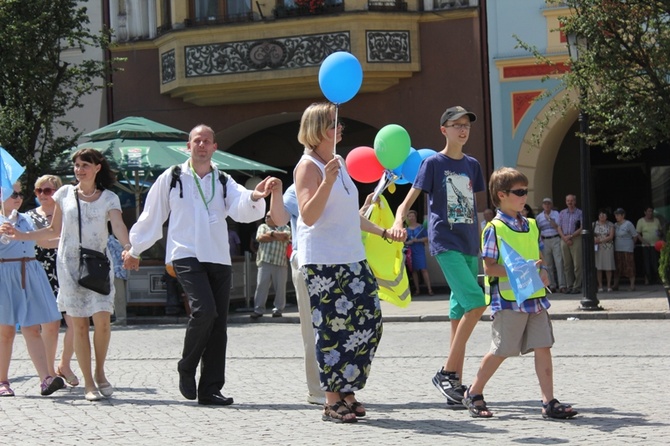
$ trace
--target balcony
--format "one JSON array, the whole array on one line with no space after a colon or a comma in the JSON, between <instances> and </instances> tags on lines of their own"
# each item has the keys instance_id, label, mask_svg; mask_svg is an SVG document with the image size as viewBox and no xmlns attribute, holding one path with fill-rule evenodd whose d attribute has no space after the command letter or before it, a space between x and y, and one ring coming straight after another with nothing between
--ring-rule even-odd
<instances>
[{"instance_id":1,"label":"balcony","mask_svg":"<svg viewBox=\"0 0 670 446\"><path fill-rule=\"evenodd\" d=\"M473 8L456 8L452 10L432 10L428 15L417 8L424 8L423 2L409 2L398 0L346 0L346 5L340 0L324 0L319 8L305 9L296 0L294 8L283 8L284 3L256 3L257 9L238 17L226 16L197 21L175 17L173 25L161 26L158 37L150 41L118 44L112 51L119 52L156 49L160 64L160 93L201 106L248 103L313 98L322 96L318 83L318 69L326 57L335 51L347 51L355 55L362 65L364 77L360 93L382 92L421 71L419 23L455 19L478 14ZM474 4L476 0L459 1L459 6Z\"/></svg>"}]
</instances>

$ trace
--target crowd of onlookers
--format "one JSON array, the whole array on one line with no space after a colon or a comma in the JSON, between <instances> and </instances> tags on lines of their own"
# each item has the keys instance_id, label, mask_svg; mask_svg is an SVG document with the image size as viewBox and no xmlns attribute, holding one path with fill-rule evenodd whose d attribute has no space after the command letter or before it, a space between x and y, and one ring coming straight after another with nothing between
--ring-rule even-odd
<instances>
[{"instance_id":1,"label":"crowd of onlookers","mask_svg":"<svg viewBox=\"0 0 670 446\"><path fill-rule=\"evenodd\" d=\"M634 224L626 218L626 211L622 208L618 208L612 212L608 209L599 209L597 218L592 227L594 240L595 262L597 274L598 292L618 291L621 277L629 280L628 290L634 291L637 276L643 277L645 285L658 283L658 261L659 257L658 242L664 239L664 227L663 218L655 213L653 207L647 207L642 217ZM543 198L542 209L536 214L527 203L521 213L526 217L535 219L540 230L540 235L543 246L543 259L549 271L552 292L571 294L581 293L582 277L582 241L581 237L582 211L576 205L577 199L575 195L570 194L566 196L566 208L560 211L556 210L552 198ZM494 216L487 208L483 215L482 227Z\"/></svg>"}]
</instances>

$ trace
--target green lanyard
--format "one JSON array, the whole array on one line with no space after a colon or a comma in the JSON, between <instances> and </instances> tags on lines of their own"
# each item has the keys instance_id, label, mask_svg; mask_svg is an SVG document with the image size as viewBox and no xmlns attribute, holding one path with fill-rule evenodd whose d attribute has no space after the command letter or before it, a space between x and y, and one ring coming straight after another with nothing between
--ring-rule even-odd
<instances>
[{"instance_id":1,"label":"green lanyard","mask_svg":"<svg viewBox=\"0 0 670 446\"><path fill-rule=\"evenodd\" d=\"M211 184L211 188L212 192L209 201L206 200L201 186L199 178L197 174L194 170L192 166L190 166L196 184L201 197L206 208L208 211L208 204L213 200L215 193L215 182L213 170L211 173L211 177L212 179Z\"/></svg>"}]
</instances>

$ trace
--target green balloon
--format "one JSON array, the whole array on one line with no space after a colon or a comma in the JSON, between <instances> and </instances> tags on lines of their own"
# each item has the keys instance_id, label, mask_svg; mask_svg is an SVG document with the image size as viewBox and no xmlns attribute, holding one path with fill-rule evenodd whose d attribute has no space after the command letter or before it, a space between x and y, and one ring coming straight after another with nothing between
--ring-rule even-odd
<instances>
[{"instance_id":1,"label":"green balloon","mask_svg":"<svg viewBox=\"0 0 670 446\"><path fill-rule=\"evenodd\" d=\"M408 132L401 126L396 124L389 124L380 129L375 138L374 145L375 154L378 160L383 167L390 170L395 169L404 163L410 152L411 142Z\"/></svg>"}]
</instances>

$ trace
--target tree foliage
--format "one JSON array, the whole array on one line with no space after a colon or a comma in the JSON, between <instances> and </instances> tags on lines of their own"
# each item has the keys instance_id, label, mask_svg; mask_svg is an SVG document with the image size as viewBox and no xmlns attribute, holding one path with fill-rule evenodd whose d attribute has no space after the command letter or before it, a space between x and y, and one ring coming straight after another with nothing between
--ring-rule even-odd
<instances>
[{"instance_id":1,"label":"tree foliage","mask_svg":"<svg viewBox=\"0 0 670 446\"><path fill-rule=\"evenodd\" d=\"M103 31L95 33L88 28L90 22L85 7L81 7L76 0L3 0L0 4L0 144L22 164L26 166L26 172L22 178L24 184L31 190L35 179L39 176L49 172L49 165L58 153L73 146L81 134L73 123L65 118L69 110L82 107L82 99L88 94L105 87L109 64L100 60L87 59L77 64L70 64L62 59L63 50L84 52L86 48L97 47L106 49L109 43L109 32Z\"/></svg>"},{"instance_id":2,"label":"tree foliage","mask_svg":"<svg viewBox=\"0 0 670 446\"><path fill-rule=\"evenodd\" d=\"M579 60L572 62L571 70L562 77L564 87L580 91L582 96L579 104L571 104L568 99L557 107L579 106L589 119L589 132L584 136L590 145L600 146L604 151L616 152L620 158L627 159L638 157L645 149L666 150L658 147L670 139L670 0L568 0L560 2L569 6L571 15L560 18L561 31L567 35L573 33L579 36L586 42L586 46L580 46ZM521 46L538 54L526 44L519 42Z\"/></svg>"}]
</instances>

